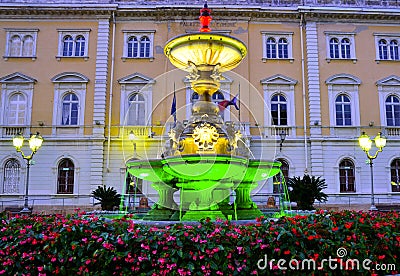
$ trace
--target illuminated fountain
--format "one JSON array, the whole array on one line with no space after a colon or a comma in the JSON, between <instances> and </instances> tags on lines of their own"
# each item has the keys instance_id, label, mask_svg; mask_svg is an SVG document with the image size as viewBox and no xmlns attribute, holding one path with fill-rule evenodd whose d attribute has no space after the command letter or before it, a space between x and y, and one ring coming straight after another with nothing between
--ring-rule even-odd
<instances>
[{"instance_id":1,"label":"illuminated fountain","mask_svg":"<svg viewBox=\"0 0 400 276\"><path fill-rule=\"evenodd\" d=\"M247 49L245 45L237 39L229 36L211 32L208 26L211 20L210 11L206 3L201 11L200 21L202 25L200 32L182 35L169 40L164 49L165 54L173 65L180 69L188 72L187 76L194 91L198 93L200 99L192 106L192 114L187 123L177 122L173 129L169 132L169 140L162 155L162 159L137 160L128 162L127 167L129 173L141 179L152 182L152 187L159 193L159 199L144 218L151 220L198 220L203 218L244 219L252 219L263 215L251 198L251 191L258 186L258 182L271 177L280 172L280 163L271 161L250 159L251 153L239 128L236 124L225 122L219 114L219 107L211 101L213 93L218 91L222 77L221 73L231 70L237 66L246 55ZM174 201L174 193L179 192L179 205Z\"/></svg>"}]
</instances>

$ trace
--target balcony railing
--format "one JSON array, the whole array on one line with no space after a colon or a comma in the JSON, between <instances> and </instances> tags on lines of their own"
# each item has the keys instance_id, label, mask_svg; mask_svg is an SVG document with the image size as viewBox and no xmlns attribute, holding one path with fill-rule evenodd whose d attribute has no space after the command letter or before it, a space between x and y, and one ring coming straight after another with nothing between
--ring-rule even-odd
<instances>
[{"instance_id":1,"label":"balcony railing","mask_svg":"<svg viewBox=\"0 0 400 276\"><path fill-rule=\"evenodd\" d=\"M20 126L6 126L8 127L3 127L2 136L3 137L12 137L18 134L24 135L25 133L26 127Z\"/></svg>"}]
</instances>

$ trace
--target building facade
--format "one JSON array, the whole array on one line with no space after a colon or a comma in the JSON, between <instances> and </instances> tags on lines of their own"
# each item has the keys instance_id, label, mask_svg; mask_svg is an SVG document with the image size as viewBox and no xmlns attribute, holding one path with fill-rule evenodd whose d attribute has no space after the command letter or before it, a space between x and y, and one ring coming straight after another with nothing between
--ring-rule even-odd
<instances>
[{"instance_id":1,"label":"building facade","mask_svg":"<svg viewBox=\"0 0 400 276\"><path fill-rule=\"evenodd\" d=\"M183 71L176 70L164 55L164 46L169 39L181 34L199 31L198 15L203 1L192 1L189 6L181 1L136 1L110 0L82 1L66 0L59 3L44 0L28 1L14 1L0 0L0 74L0 199L2 206L22 204L27 174L26 163L12 145L12 137L20 132L27 136L38 131L44 138L43 146L35 155L29 181L29 205L62 208L69 206L90 206L93 202L90 193L99 185L113 186L122 193L127 192L126 183L136 183L145 195L151 196L154 192L150 186L126 175L125 163L132 158L160 158L173 120L170 111L174 91L177 99L177 119L184 122L190 115L192 103L197 100ZM234 71L224 74L220 91L214 95L214 102L239 96L241 109L228 108L220 113L226 121L240 122L254 157L282 161L285 176L301 176L306 173L324 178L328 186L329 204L340 204L347 207L370 203L371 194L370 168L365 154L358 145L357 139L364 131L372 137L381 132L387 137L387 145L374 161L374 191L377 203L400 203L400 23L400 4L396 1L319 1L315 0L265 1L248 0L232 1L208 1L212 12L211 30L230 35L243 41L248 47L248 55ZM275 192L272 178L254 191L259 197ZM129 133L134 133L134 140L129 140Z\"/></svg>"}]
</instances>

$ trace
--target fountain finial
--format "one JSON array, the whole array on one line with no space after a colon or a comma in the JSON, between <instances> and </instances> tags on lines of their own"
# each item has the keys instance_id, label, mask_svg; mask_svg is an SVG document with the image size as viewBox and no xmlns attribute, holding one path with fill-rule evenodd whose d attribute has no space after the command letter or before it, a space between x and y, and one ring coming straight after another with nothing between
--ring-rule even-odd
<instances>
[{"instance_id":1,"label":"fountain finial","mask_svg":"<svg viewBox=\"0 0 400 276\"><path fill-rule=\"evenodd\" d=\"M210 15L211 13L211 9L208 8L207 0L206 0L203 8L201 9L200 10L200 15L199 19L201 24L200 32L210 32L211 30L209 27L209 23L211 22L212 18Z\"/></svg>"}]
</instances>

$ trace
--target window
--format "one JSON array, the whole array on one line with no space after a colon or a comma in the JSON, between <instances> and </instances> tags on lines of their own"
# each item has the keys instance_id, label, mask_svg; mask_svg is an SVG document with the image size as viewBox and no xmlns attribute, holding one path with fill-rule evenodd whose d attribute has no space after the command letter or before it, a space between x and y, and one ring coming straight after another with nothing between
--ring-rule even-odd
<instances>
[{"instance_id":1,"label":"window","mask_svg":"<svg viewBox=\"0 0 400 276\"><path fill-rule=\"evenodd\" d=\"M400 158L395 158L391 163L391 168L390 166L391 174L391 191L394 192L400 192Z\"/></svg>"},{"instance_id":2,"label":"window","mask_svg":"<svg viewBox=\"0 0 400 276\"><path fill-rule=\"evenodd\" d=\"M62 118L61 125L77 125L78 123L78 114L79 116L78 109L79 101L77 96L73 93L68 93L63 97L62 104Z\"/></svg>"},{"instance_id":3,"label":"window","mask_svg":"<svg viewBox=\"0 0 400 276\"><path fill-rule=\"evenodd\" d=\"M20 192L19 187L20 189L20 184L21 176L20 178L21 167L19 161L13 158L14 159L11 159L7 160L4 166L3 186L2 193L5 194L17 194Z\"/></svg>"},{"instance_id":4,"label":"window","mask_svg":"<svg viewBox=\"0 0 400 276\"><path fill-rule=\"evenodd\" d=\"M22 93L16 93L11 96L9 100L8 113L7 124L10 125L23 125L25 124L26 114L26 109L27 105L26 98Z\"/></svg>"},{"instance_id":5,"label":"window","mask_svg":"<svg viewBox=\"0 0 400 276\"><path fill-rule=\"evenodd\" d=\"M67 134L72 135L83 134L83 127L79 127L84 125L85 102L88 78L80 73L69 72L67 73L62 73L57 75L51 79L54 85L54 99L53 118L52 123L53 127L52 129L53 135L61 135Z\"/></svg>"},{"instance_id":6,"label":"window","mask_svg":"<svg viewBox=\"0 0 400 276\"><path fill-rule=\"evenodd\" d=\"M124 35L124 44L123 55L122 59L125 61L128 58L147 58L153 60L154 56L153 52L154 36L155 31L123 31Z\"/></svg>"},{"instance_id":7,"label":"window","mask_svg":"<svg viewBox=\"0 0 400 276\"><path fill-rule=\"evenodd\" d=\"M120 124L123 126L146 126L151 123L152 112L152 91L155 81L152 79L139 73L135 73L120 79L118 81L121 86L120 93L121 93L120 100ZM135 130L127 128L127 130Z\"/></svg>"},{"instance_id":8,"label":"window","mask_svg":"<svg viewBox=\"0 0 400 276\"><path fill-rule=\"evenodd\" d=\"M142 194L143 192L143 180L134 176L133 176L128 173L127 172L126 183L126 188L125 190L126 194Z\"/></svg>"},{"instance_id":9,"label":"window","mask_svg":"<svg viewBox=\"0 0 400 276\"><path fill-rule=\"evenodd\" d=\"M386 120L387 127L388 126L400 126L400 102L399 97L398 97L394 95L389 95L391 96L388 96L385 102Z\"/></svg>"},{"instance_id":10,"label":"window","mask_svg":"<svg viewBox=\"0 0 400 276\"><path fill-rule=\"evenodd\" d=\"M281 184L282 182L282 174L284 178L285 183L288 180L289 176L289 166L288 162L284 159L278 159L275 161L281 162L281 168L280 166L281 172L273 177L273 193L283 193Z\"/></svg>"},{"instance_id":11,"label":"window","mask_svg":"<svg viewBox=\"0 0 400 276\"><path fill-rule=\"evenodd\" d=\"M1 92L0 99L0 125L7 126L6 128L3 128L3 135L8 136L12 136L20 132L24 135L25 127L31 124L31 119L32 101L34 90L35 79L18 72L0 78Z\"/></svg>"},{"instance_id":12,"label":"window","mask_svg":"<svg viewBox=\"0 0 400 276\"><path fill-rule=\"evenodd\" d=\"M400 77L395 75L391 75L376 82L378 89L379 98L380 116L380 123L382 126L386 126L386 134L390 136L393 135L397 136L398 127L400 127Z\"/></svg>"},{"instance_id":13,"label":"window","mask_svg":"<svg viewBox=\"0 0 400 276\"><path fill-rule=\"evenodd\" d=\"M261 32L263 39L263 56L262 61L265 62L269 59L287 59L293 62L292 51L292 40L293 32L267 32L263 31Z\"/></svg>"},{"instance_id":14,"label":"window","mask_svg":"<svg viewBox=\"0 0 400 276\"><path fill-rule=\"evenodd\" d=\"M325 32L327 47L327 61L329 62L333 59L343 59L356 61L355 48L355 38L354 40L355 33L330 32Z\"/></svg>"},{"instance_id":15,"label":"window","mask_svg":"<svg viewBox=\"0 0 400 276\"><path fill-rule=\"evenodd\" d=\"M349 159L345 159L340 162L339 167L339 172L340 192L343 193L352 192L356 192L355 185L355 170L354 163Z\"/></svg>"},{"instance_id":16,"label":"window","mask_svg":"<svg viewBox=\"0 0 400 276\"><path fill-rule=\"evenodd\" d=\"M127 118L127 125L144 125L146 124L145 119L146 121L145 114L145 100L142 94L138 93L134 93L128 98L129 106Z\"/></svg>"},{"instance_id":17,"label":"window","mask_svg":"<svg viewBox=\"0 0 400 276\"><path fill-rule=\"evenodd\" d=\"M295 125L295 111L294 90L297 81L286 76L277 74L260 81L263 87L265 104L264 121L265 126L285 126L285 132L289 135L294 129L290 128ZM276 127L267 128L266 136L277 136Z\"/></svg>"},{"instance_id":18,"label":"window","mask_svg":"<svg viewBox=\"0 0 400 276\"><path fill-rule=\"evenodd\" d=\"M287 103L286 99L283 95L279 94L272 96L271 101L271 107L272 125L287 125Z\"/></svg>"},{"instance_id":19,"label":"window","mask_svg":"<svg viewBox=\"0 0 400 276\"><path fill-rule=\"evenodd\" d=\"M88 47L89 35L90 29L68 30L70 29L58 29L59 35L59 45L57 58L59 61L61 57L84 57L86 60L88 57Z\"/></svg>"},{"instance_id":20,"label":"window","mask_svg":"<svg viewBox=\"0 0 400 276\"><path fill-rule=\"evenodd\" d=\"M74 190L74 175L75 169L74 164L70 159L66 158L61 160L58 166L57 188L57 194L73 194Z\"/></svg>"},{"instance_id":21,"label":"window","mask_svg":"<svg viewBox=\"0 0 400 276\"><path fill-rule=\"evenodd\" d=\"M28 57L36 60L36 45L38 29L6 29L7 35L6 33L7 45L6 43L5 59L11 58L15 58Z\"/></svg>"},{"instance_id":22,"label":"window","mask_svg":"<svg viewBox=\"0 0 400 276\"><path fill-rule=\"evenodd\" d=\"M358 91L361 80L354 76L347 74L338 74L330 77L325 81L328 87L329 107L331 133L337 135L357 135L355 127L360 125L359 99L359 93Z\"/></svg>"},{"instance_id":23,"label":"window","mask_svg":"<svg viewBox=\"0 0 400 276\"><path fill-rule=\"evenodd\" d=\"M351 105L349 97L343 94L340 94L336 99L335 103L336 113L335 111L336 121L336 125L339 126L348 126L352 125L351 118Z\"/></svg>"},{"instance_id":24,"label":"window","mask_svg":"<svg viewBox=\"0 0 400 276\"><path fill-rule=\"evenodd\" d=\"M400 44L400 34L379 34L375 33L374 36L375 36L376 54L376 59L377 61L382 60L389 60L400 61L399 42Z\"/></svg>"}]
</instances>

